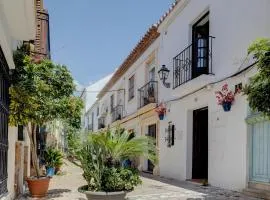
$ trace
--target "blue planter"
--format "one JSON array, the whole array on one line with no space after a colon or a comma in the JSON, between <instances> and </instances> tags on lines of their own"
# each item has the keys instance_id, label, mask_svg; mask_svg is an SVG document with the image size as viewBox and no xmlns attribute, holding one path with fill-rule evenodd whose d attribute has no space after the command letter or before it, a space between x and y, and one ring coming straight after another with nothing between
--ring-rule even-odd
<instances>
[{"instance_id":1,"label":"blue planter","mask_svg":"<svg viewBox=\"0 0 270 200\"><path fill-rule=\"evenodd\" d=\"M159 117L160 120L163 120L164 118L164 114L160 114Z\"/></svg>"},{"instance_id":2,"label":"blue planter","mask_svg":"<svg viewBox=\"0 0 270 200\"><path fill-rule=\"evenodd\" d=\"M225 112L227 112L231 110L231 104L233 103L229 102L224 102L222 105Z\"/></svg>"},{"instance_id":3,"label":"blue planter","mask_svg":"<svg viewBox=\"0 0 270 200\"><path fill-rule=\"evenodd\" d=\"M48 177L53 177L55 173L55 168L53 167L48 167L46 171L47 178Z\"/></svg>"}]
</instances>

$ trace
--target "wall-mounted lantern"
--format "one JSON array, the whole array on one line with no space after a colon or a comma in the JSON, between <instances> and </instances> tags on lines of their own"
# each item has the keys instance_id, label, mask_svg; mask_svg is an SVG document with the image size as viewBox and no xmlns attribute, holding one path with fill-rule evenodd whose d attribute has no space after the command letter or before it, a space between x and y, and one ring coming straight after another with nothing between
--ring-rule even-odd
<instances>
[{"instance_id":1,"label":"wall-mounted lantern","mask_svg":"<svg viewBox=\"0 0 270 200\"><path fill-rule=\"evenodd\" d=\"M169 148L173 146L174 146L175 136L175 125L174 125L170 122L169 121L168 128L165 129L166 135L165 140L167 143L167 147L169 147Z\"/></svg>"},{"instance_id":2,"label":"wall-mounted lantern","mask_svg":"<svg viewBox=\"0 0 270 200\"><path fill-rule=\"evenodd\" d=\"M161 69L158 71L159 77L163 84L166 88L170 88L170 83L167 83L166 81L169 75L170 70L165 66L167 65L162 65Z\"/></svg>"}]
</instances>

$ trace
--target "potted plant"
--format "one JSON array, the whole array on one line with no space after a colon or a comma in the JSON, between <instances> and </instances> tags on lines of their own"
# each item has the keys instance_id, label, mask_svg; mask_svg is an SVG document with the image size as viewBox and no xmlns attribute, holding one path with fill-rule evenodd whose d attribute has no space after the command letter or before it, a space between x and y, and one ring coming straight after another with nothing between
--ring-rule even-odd
<instances>
[{"instance_id":1,"label":"potted plant","mask_svg":"<svg viewBox=\"0 0 270 200\"><path fill-rule=\"evenodd\" d=\"M163 120L166 113L166 108L164 103L160 103L155 109L155 110L158 114L160 120Z\"/></svg>"},{"instance_id":2,"label":"potted plant","mask_svg":"<svg viewBox=\"0 0 270 200\"><path fill-rule=\"evenodd\" d=\"M217 91L215 92L218 105L222 105L223 108L225 112L227 112L231 110L231 106L235 99L235 94L240 91L236 91L234 94L231 90L228 89L228 85L227 83L222 86L222 90L221 91Z\"/></svg>"},{"instance_id":3,"label":"potted plant","mask_svg":"<svg viewBox=\"0 0 270 200\"><path fill-rule=\"evenodd\" d=\"M59 174L57 173L61 171L62 164L63 165L64 164L63 159L63 154L62 156L62 158L56 161L55 168L55 174ZM62 154L61 152L60 153Z\"/></svg>"},{"instance_id":4,"label":"potted plant","mask_svg":"<svg viewBox=\"0 0 270 200\"><path fill-rule=\"evenodd\" d=\"M84 177L88 185L79 188L79 191L85 193L89 200L124 200L128 191L133 190L135 186L141 183L141 180L137 169L124 166L123 164L126 160L130 160L143 156L155 163L157 161L155 152L157 151L153 140L145 136L135 137L130 137L130 134L126 131L119 129L113 131L109 130L95 134L90 134L87 142L83 146L79 154Z\"/></svg>"},{"instance_id":5,"label":"potted plant","mask_svg":"<svg viewBox=\"0 0 270 200\"><path fill-rule=\"evenodd\" d=\"M52 177L56 172L56 168L58 167L59 169L60 167L63 163L63 156L61 152L61 151L58 150L53 148L48 148L45 152L44 157L46 168L46 174L48 177Z\"/></svg>"},{"instance_id":6,"label":"potted plant","mask_svg":"<svg viewBox=\"0 0 270 200\"><path fill-rule=\"evenodd\" d=\"M41 173L37 151L37 127L40 127L55 119L69 119L72 115L74 120L72 125L76 125L80 124L80 118L82 106L82 102L79 98L72 96L75 88L71 74L65 66L57 65L48 60L43 60L36 62L24 52L19 49L14 54L14 60L16 67L13 76L12 84L9 90L10 98L9 121L10 125L22 125L26 127L30 142L31 160L35 172L35 176L26 178L30 192L33 197L42 197L47 194L50 178Z\"/></svg>"}]
</instances>

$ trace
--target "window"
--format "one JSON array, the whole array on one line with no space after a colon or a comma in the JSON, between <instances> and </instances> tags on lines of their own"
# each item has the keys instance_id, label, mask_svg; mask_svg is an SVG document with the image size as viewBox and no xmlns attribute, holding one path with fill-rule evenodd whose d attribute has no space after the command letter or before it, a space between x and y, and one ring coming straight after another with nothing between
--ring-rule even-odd
<instances>
[{"instance_id":1,"label":"window","mask_svg":"<svg viewBox=\"0 0 270 200\"><path fill-rule=\"evenodd\" d=\"M149 72L149 81L155 81L155 68L153 67Z\"/></svg>"},{"instance_id":2,"label":"window","mask_svg":"<svg viewBox=\"0 0 270 200\"><path fill-rule=\"evenodd\" d=\"M94 121L94 112L92 112L91 118L92 116L91 122L93 127Z\"/></svg>"},{"instance_id":3,"label":"window","mask_svg":"<svg viewBox=\"0 0 270 200\"><path fill-rule=\"evenodd\" d=\"M193 25L192 29L193 39L193 57L195 58L193 61L193 69L192 74L193 78L194 78L202 74L208 74L209 72L208 66L209 62L209 12L208 12L197 22Z\"/></svg>"},{"instance_id":4,"label":"window","mask_svg":"<svg viewBox=\"0 0 270 200\"><path fill-rule=\"evenodd\" d=\"M98 117L99 115L99 107L98 105L96 113Z\"/></svg>"},{"instance_id":5,"label":"window","mask_svg":"<svg viewBox=\"0 0 270 200\"><path fill-rule=\"evenodd\" d=\"M130 100L134 98L134 75L130 78L129 79L129 90L128 88L129 94L129 98L128 99Z\"/></svg>"},{"instance_id":6,"label":"window","mask_svg":"<svg viewBox=\"0 0 270 200\"><path fill-rule=\"evenodd\" d=\"M110 107L112 113L114 106L114 95L111 95L110 100Z\"/></svg>"}]
</instances>

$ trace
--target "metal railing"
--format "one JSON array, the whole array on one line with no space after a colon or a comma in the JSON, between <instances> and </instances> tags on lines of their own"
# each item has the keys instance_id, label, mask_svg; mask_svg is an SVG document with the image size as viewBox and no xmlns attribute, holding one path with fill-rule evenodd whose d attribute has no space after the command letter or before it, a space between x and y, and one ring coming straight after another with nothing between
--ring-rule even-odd
<instances>
[{"instance_id":1,"label":"metal railing","mask_svg":"<svg viewBox=\"0 0 270 200\"><path fill-rule=\"evenodd\" d=\"M118 120L121 120L123 116L123 105L117 105L119 106L114 107L112 111L112 122L114 122Z\"/></svg>"},{"instance_id":2,"label":"metal railing","mask_svg":"<svg viewBox=\"0 0 270 200\"><path fill-rule=\"evenodd\" d=\"M212 74L212 44L214 37L210 36L209 37L199 38L187 47L181 52L176 56L173 59L173 88L175 88L201 75L202 74Z\"/></svg>"},{"instance_id":3,"label":"metal railing","mask_svg":"<svg viewBox=\"0 0 270 200\"><path fill-rule=\"evenodd\" d=\"M150 81L138 90L139 92L139 108L140 108L147 105L151 103L157 103L158 101L158 85L157 81Z\"/></svg>"}]
</instances>

